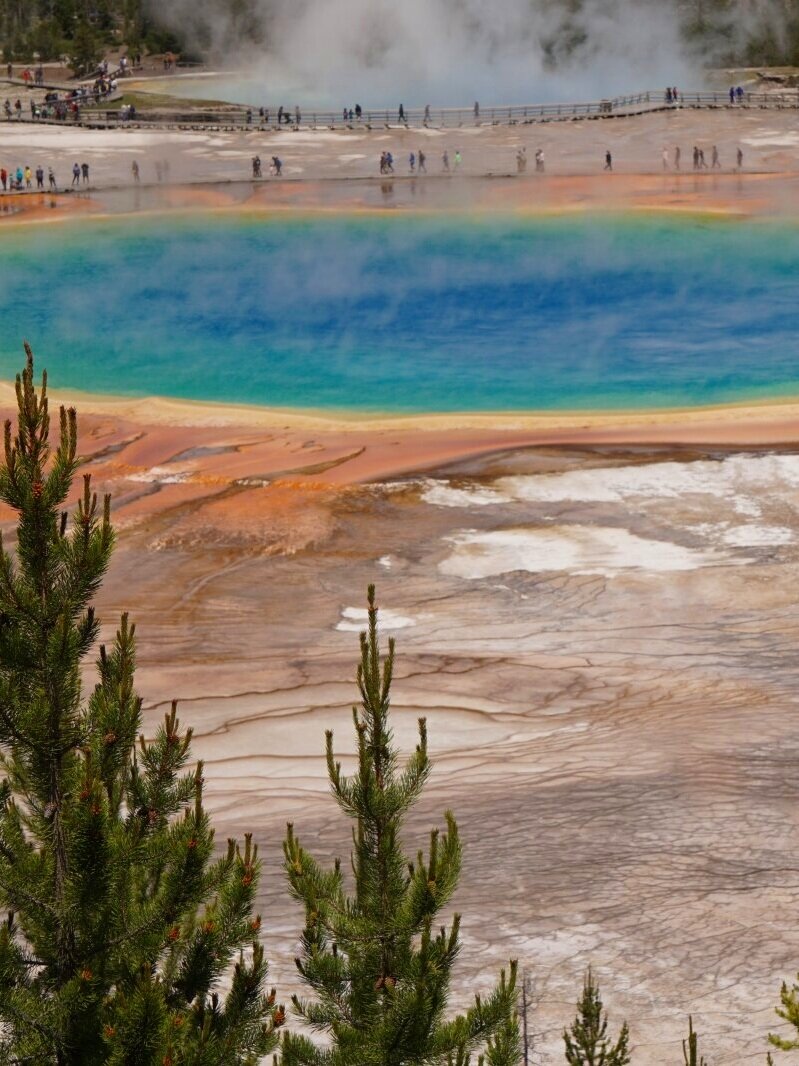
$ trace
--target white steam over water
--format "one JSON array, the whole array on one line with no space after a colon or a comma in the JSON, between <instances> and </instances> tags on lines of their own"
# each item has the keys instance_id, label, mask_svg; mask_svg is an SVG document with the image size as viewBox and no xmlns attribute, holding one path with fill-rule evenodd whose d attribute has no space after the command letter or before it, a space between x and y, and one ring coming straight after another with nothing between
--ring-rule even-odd
<instances>
[{"instance_id":1,"label":"white steam over water","mask_svg":"<svg viewBox=\"0 0 799 1066\"><path fill-rule=\"evenodd\" d=\"M338 108L360 102L365 108L404 105L467 106L476 99L488 104L573 101L670 86L701 88L702 70L768 27L778 40L790 5L782 0L730 0L720 24L690 51L683 31L692 6L651 0L243 0L222 4L215 0L172 0L166 5L150 0L154 16L185 34L194 35L194 44L229 68L250 74L255 79L245 103Z\"/></svg>"},{"instance_id":2,"label":"white steam over water","mask_svg":"<svg viewBox=\"0 0 799 1066\"><path fill-rule=\"evenodd\" d=\"M178 28L195 27L226 65L244 65L262 82L264 103L276 103L283 92L295 95L283 104L370 106L468 105L476 99L489 103L521 103L545 100L573 100L692 81L682 51L676 5L634 0L593 0L579 9L544 0L253 0L248 17L234 16L213 0L171 0L166 18Z\"/></svg>"}]
</instances>

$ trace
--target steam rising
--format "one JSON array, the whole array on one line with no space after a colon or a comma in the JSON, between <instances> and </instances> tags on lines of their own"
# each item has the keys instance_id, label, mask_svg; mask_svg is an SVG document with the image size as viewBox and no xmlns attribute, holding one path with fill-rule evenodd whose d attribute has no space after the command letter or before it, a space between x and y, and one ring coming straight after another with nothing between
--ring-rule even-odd
<instances>
[{"instance_id":1,"label":"steam rising","mask_svg":"<svg viewBox=\"0 0 799 1066\"><path fill-rule=\"evenodd\" d=\"M366 106L468 105L476 99L495 104L598 97L641 88L698 84L700 63L688 58L684 35L686 12L673 3L655 3L651 0L337 0L248 0L227 8L217 0L172 0L167 18L183 32L194 26L197 44L226 64L252 71L266 103L343 106L359 102ZM734 0L725 43L728 48L730 27L738 34L748 33L753 6L750 0ZM758 4L757 18L762 22L766 10Z\"/></svg>"}]
</instances>

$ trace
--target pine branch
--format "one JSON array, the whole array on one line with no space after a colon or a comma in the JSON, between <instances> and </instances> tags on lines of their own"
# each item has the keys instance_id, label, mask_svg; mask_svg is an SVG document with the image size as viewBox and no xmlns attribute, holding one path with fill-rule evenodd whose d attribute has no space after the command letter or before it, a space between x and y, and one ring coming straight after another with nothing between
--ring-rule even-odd
<instances>
[{"instance_id":1,"label":"pine branch","mask_svg":"<svg viewBox=\"0 0 799 1066\"><path fill-rule=\"evenodd\" d=\"M446 813L446 833L433 829L427 854L410 863L400 844L404 818L418 797L430 771L425 720L420 720L418 747L402 767L393 739L389 715L395 651L393 639L384 658L381 653L374 588L369 588L367 630L360 638L360 663L355 677L361 704L353 709L358 767L347 777L335 755L332 732L326 735L325 754L332 796L353 825L352 890L348 892L340 860L325 870L302 847L290 824L284 843L285 870L292 896L304 905L306 917L297 969L311 997L294 997L293 1009L311 1029L326 1034L330 1047L316 1047L308 1038L287 1034L282 1040L281 1066L384 1066L388 1063L440 1066L451 1056L465 1066L470 1051L483 1047L492 1066L512 1066L509 1056L519 1030L515 1020L516 963L484 1000L478 997L466 1013L445 1021L451 973L459 951L459 917L434 936L431 925L452 897L460 874L461 844L453 814Z\"/></svg>"}]
</instances>

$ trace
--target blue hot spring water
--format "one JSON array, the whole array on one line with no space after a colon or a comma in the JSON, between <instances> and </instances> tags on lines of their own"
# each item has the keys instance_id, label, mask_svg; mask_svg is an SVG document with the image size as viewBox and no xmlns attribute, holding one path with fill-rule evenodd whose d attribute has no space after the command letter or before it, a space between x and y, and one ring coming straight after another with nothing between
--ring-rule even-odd
<instances>
[{"instance_id":1,"label":"blue hot spring water","mask_svg":"<svg viewBox=\"0 0 799 1066\"><path fill-rule=\"evenodd\" d=\"M7 230L0 241L0 376L10 377L21 363L20 341L27 337L57 386L128 395L157 395L300 408L350 409L392 412L593 409L688 406L799 394L799 227L787 224L654 217L517 219L343 215L335 217L131 219Z\"/></svg>"}]
</instances>

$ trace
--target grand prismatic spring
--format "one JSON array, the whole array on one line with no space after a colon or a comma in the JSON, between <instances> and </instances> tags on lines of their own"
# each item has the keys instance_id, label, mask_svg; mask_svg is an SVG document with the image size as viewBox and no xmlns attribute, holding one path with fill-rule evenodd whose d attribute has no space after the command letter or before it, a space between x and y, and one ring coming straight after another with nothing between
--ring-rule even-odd
<instances>
[{"instance_id":1,"label":"grand prismatic spring","mask_svg":"<svg viewBox=\"0 0 799 1066\"><path fill-rule=\"evenodd\" d=\"M62 386L135 396L150 395L292 408L395 413L686 407L799 394L793 339L799 329L799 227L695 218L571 217L535 220L478 220L463 215L448 219L372 217L282 220L188 218L168 226L152 221L93 223L11 236L0 250L0 312L6 325L0 372L10 377L18 357L11 339L27 333L42 351L66 346L58 367Z\"/></svg>"},{"instance_id":2,"label":"grand prismatic spring","mask_svg":"<svg viewBox=\"0 0 799 1066\"><path fill-rule=\"evenodd\" d=\"M799 803L796 711L799 553L799 136L789 107L653 111L605 122L334 130L96 128L5 123L0 151L69 173L73 160L91 162L92 181L80 192L7 197L0 218L0 401L9 412L22 337L30 340L56 394L79 406L82 452L97 491L112 492L118 547L98 604L106 640L120 610L135 617L146 729L154 731L174 696L193 732L218 841L253 828L265 863L259 898L272 977L283 1000L299 989L293 959L302 915L286 895L280 846L286 820L298 822L306 845L322 857L348 852L349 828L332 814L323 754L324 729L332 728L345 764L352 759L353 676L367 584L377 583L383 628L399 645L391 714L401 748L413 746L418 715L427 715L434 771L410 826L412 848L451 806L464 837L464 873L454 904L465 916L453 1001L462 1005L512 956L533 980L535 1063L563 1062L562 1036L587 965L599 975L613 1024L630 1021L634 1066L680 1063L688 1013L701 1033L708 1066L763 1063L781 983L799 968L799 892L794 861ZM718 142L723 166L714 174L662 171L662 149L703 144L708 156ZM283 179L248 180L254 152L283 158ZM428 156L429 178L404 172L421 143ZM442 151L464 153L461 172L442 174ZM378 176L377 158L392 149L398 176ZM547 173L531 173L536 148L545 149ZM516 172L521 145L531 168ZM615 172L600 169L612 148Z\"/></svg>"}]
</instances>

